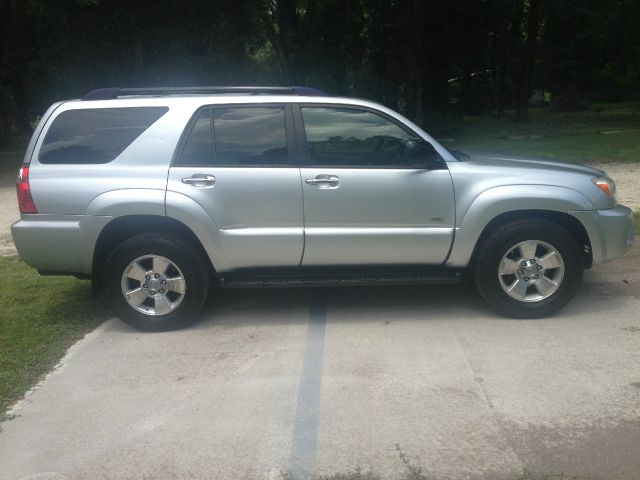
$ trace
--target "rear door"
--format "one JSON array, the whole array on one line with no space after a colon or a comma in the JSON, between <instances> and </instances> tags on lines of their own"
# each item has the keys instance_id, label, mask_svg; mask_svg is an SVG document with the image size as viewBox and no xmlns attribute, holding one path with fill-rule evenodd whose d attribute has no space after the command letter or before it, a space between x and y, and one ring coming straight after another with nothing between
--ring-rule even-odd
<instances>
[{"instance_id":1,"label":"rear door","mask_svg":"<svg viewBox=\"0 0 640 480\"><path fill-rule=\"evenodd\" d=\"M452 180L445 163L430 144L417 138L416 134L382 113L362 107L308 104L296 109L296 125L303 138L301 149L306 152L304 165L301 171L304 196L305 248L302 265L363 265L440 264L446 260L453 237L455 212ZM422 147L418 162L412 153L416 144Z\"/></svg>"},{"instance_id":2,"label":"rear door","mask_svg":"<svg viewBox=\"0 0 640 480\"><path fill-rule=\"evenodd\" d=\"M213 252L215 266L219 271L247 267L299 266L303 249L303 217L300 173L293 154L293 135L291 106L281 104L257 104L253 105L218 105L202 108L192 119L169 173L168 191L185 195L205 209L212 222L218 251Z\"/></svg>"}]
</instances>

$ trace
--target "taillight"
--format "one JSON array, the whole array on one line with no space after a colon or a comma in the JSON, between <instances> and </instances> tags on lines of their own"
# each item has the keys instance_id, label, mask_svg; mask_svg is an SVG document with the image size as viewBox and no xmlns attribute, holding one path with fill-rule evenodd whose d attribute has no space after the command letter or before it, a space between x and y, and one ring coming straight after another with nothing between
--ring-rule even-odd
<instances>
[{"instance_id":1,"label":"taillight","mask_svg":"<svg viewBox=\"0 0 640 480\"><path fill-rule=\"evenodd\" d=\"M16 186L17 190L18 204L20 212L24 214L36 214L37 210L30 191L29 180L28 178L29 166L22 166L19 172Z\"/></svg>"}]
</instances>

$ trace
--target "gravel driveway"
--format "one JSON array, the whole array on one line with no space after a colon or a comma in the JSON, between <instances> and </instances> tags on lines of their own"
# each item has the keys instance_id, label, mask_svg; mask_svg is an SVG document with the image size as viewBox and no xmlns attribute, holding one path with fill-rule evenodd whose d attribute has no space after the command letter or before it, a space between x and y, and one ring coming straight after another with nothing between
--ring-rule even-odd
<instances>
[{"instance_id":1,"label":"gravel driveway","mask_svg":"<svg viewBox=\"0 0 640 480\"><path fill-rule=\"evenodd\" d=\"M15 185L15 176L4 175L0 177L0 255L12 255L16 253L10 230L10 225L19 219L20 215L17 204Z\"/></svg>"}]
</instances>

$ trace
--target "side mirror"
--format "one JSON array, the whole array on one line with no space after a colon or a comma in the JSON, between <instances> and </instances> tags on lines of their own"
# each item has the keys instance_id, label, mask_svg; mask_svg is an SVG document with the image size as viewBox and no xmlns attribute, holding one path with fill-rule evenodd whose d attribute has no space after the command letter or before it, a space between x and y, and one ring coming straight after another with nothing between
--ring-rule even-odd
<instances>
[{"instance_id":1,"label":"side mirror","mask_svg":"<svg viewBox=\"0 0 640 480\"><path fill-rule=\"evenodd\" d=\"M432 144L420 138L412 138L407 141L405 158L408 166L415 166L415 168L434 170L435 169L441 169L445 168L445 162L433 146Z\"/></svg>"}]
</instances>

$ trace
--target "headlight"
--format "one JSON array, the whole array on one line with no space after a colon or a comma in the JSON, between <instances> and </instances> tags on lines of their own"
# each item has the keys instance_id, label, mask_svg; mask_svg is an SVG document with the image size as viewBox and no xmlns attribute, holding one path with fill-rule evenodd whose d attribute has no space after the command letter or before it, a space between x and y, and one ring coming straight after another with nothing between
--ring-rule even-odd
<instances>
[{"instance_id":1,"label":"headlight","mask_svg":"<svg viewBox=\"0 0 640 480\"><path fill-rule=\"evenodd\" d=\"M591 179L594 185L607 195L615 199L616 190L616 186L614 181L608 177L604 176L600 176Z\"/></svg>"}]
</instances>

